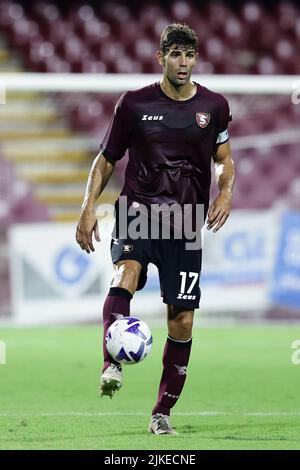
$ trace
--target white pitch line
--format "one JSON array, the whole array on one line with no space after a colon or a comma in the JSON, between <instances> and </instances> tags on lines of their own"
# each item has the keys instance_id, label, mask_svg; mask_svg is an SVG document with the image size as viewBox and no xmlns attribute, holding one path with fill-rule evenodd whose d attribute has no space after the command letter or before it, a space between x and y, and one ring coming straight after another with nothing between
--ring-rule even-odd
<instances>
[{"instance_id":1,"label":"white pitch line","mask_svg":"<svg viewBox=\"0 0 300 470\"><path fill-rule=\"evenodd\" d=\"M149 413L139 412L51 412L47 413L21 412L18 413L14 412L10 413L8 412L6 413L0 413L0 417L69 417L103 417L112 416L119 417L142 416L149 416ZM263 416L300 416L300 412L238 412L204 411L194 412L178 412L172 413L172 416Z\"/></svg>"}]
</instances>

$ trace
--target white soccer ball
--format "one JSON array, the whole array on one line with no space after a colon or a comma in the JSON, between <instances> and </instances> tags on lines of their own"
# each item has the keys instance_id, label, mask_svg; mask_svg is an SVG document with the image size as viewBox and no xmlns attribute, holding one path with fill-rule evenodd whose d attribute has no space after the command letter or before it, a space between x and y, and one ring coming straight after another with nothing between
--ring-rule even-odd
<instances>
[{"instance_id":1,"label":"white soccer ball","mask_svg":"<svg viewBox=\"0 0 300 470\"><path fill-rule=\"evenodd\" d=\"M144 322L134 317L124 317L120 319L117 319L108 329L106 335L106 346L109 353L114 360L122 364L135 364L144 360L146 356L150 353L152 346L152 335L149 326Z\"/></svg>"}]
</instances>

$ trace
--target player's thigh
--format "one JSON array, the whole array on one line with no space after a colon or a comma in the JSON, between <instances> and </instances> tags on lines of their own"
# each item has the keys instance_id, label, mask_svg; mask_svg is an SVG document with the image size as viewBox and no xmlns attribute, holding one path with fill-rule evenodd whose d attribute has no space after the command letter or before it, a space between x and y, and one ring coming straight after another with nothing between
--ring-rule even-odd
<instances>
[{"instance_id":1,"label":"player's thigh","mask_svg":"<svg viewBox=\"0 0 300 470\"><path fill-rule=\"evenodd\" d=\"M141 263L135 260L122 260L114 263L114 275L112 281L111 287L119 287L123 288L127 290L133 294L137 289L139 278L141 273L142 267Z\"/></svg>"},{"instance_id":2,"label":"player's thigh","mask_svg":"<svg viewBox=\"0 0 300 470\"><path fill-rule=\"evenodd\" d=\"M111 249L110 247L112 261L114 265L118 265L122 266L125 261L126 265L122 269L116 270L115 275L117 279L125 277L128 278L132 277L136 278L138 275L138 284L135 290L141 290L145 286L147 279L147 271L151 252L150 241L146 239L139 239L133 240L129 238L125 239L120 238L120 239L113 238L111 242ZM124 270L126 271L124 275Z\"/></svg>"}]
</instances>

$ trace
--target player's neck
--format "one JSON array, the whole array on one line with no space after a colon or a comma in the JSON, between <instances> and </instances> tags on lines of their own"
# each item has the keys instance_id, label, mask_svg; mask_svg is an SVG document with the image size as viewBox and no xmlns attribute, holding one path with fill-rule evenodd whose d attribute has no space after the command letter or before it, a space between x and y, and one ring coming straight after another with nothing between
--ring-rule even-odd
<instances>
[{"instance_id":1,"label":"player's neck","mask_svg":"<svg viewBox=\"0 0 300 470\"><path fill-rule=\"evenodd\" d=\"M197 92L197 87L194 83L190 82L189 82L182 86L178 87L173 86L169 80L167 79L164 75L160 82L160 86L163 92L169 97L175 100L182 101L187 100L193 97Z\"/></svg>"}]
</instances>

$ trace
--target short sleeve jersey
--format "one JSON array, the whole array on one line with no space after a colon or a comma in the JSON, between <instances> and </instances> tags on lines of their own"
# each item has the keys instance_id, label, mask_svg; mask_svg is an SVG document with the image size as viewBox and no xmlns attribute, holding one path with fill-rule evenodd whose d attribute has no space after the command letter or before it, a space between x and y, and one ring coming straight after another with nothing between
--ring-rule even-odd
<instances>
[{"instance_id":1,"label":"short sleeve jersey","mask_svg":"<svg viewBox=\"0 0 300 470\"><path fill-rule=\"evenodd\" d=\"M197 92L192 98L182 101L175 100L165 95L158 82L141 89L124 93L118 101L112 118L101 145L100 149L107 160L113 163L122 158L128 148L129 158L125 174L125 180L121 195L126 195L130 201L137 201L149 207L152 204L204 204L206 211L209 203L209 194L211 179L211 159L218 146L229 139L227 127L231 117L227 100L223 96L197 84Z\"/></svg>"}]
</instances>

